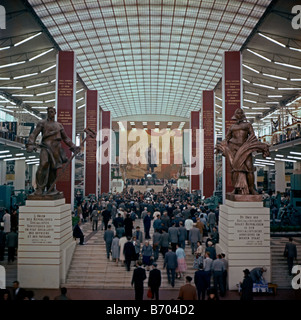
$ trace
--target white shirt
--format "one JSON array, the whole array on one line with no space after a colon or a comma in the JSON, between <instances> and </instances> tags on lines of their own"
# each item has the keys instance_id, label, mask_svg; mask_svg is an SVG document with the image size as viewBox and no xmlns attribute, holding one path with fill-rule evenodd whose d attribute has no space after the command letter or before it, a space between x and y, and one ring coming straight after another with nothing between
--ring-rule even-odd
<instances>
[{"instance_id":1,"label":"white shirt","mask_svg":"<svg viewBox=\"0 0 301 320\"><path fill-rule=\"evenodd\" d=\"M186 219L185 221L185 225L184 223L186 230L191 230L193 227L193 220L189 219Z\"/></svg>"}]
</instances>

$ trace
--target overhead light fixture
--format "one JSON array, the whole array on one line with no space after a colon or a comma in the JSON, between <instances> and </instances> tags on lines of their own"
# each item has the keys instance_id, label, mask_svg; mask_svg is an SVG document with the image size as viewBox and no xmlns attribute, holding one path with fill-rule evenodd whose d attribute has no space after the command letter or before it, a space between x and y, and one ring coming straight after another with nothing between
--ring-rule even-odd
<instances>
[{"instance_id":1,"label":"overhead light fixture","mask_svg":"<svg viewBox=\"0 0 301 320\"><path fill-rule=\"evenodd\" d=\"M287 47L291 50L292 50L296 51L301 52L301 49L288 46L290 47Z\"/></svg>"},{"instance_id":2,"label":"overhead light fixture","mask_svg":"<svg viewBox=\"0 0 301 320\"><path fill-rule=\"evenodd\" d=\"M257 102L252 100L244 99L244 101L256 104Z\"/></svg>"},{"instance_id":3,"label":"overhead light fixture","mask_svg":"<svg viewBox=\"0 0 301 320\"><path fill-rule=\"evenodd\" d=\"M35 100L31 101L24 101L22 102L27 103L36 104L34 103L39 104L43 103L43 101L42 101Z\"/></svg>"},{"instance_id":4,"label":"overhead light fixture","mask_svg":"<svg viewBox=\"0 0 301 320\"><path fill-rule=\"evenodd\" d=\"M19 76L17 76L13 78L14 80L28 77L34 76L38 74L39 73L34 73L25 75Z\"/></svg>"},{"instance_id":5,"label":"overhead light fixture","mask_svg":"<svg viewBox=\"0 0 301 320\"><path fill-rule=\"evenodd\" d=\"M254 95L259 96L259 94L257 93L246 91L244 92L251 95Z\"/></svg>"},{"instance_id":6,"label":"overhead light fixture","mask_svg":"<svg viewBox=\"0 0 301 320\"><path fill-rule=\"evenodd\" d=\"M222 109L222 106L221 106L217 104L215 104L215 106Z\"/></svg>"},{"instance_id":7,"label":"overhead light fixture","mask_svg":"<svg viewBox=\"0 0 301 320\"><path fill-rule=\"evenodd\" d=\"M13 97L32 97L35 95L31 94L12 94Z\"/></svg>"},{"instance_id":8,"label":"overhead light fixture","mask_svg":"<svg viewBox=\"0 0 301 320\"><path fill-rule=\"evenodd\" d=\"M301 70L301 67L299 66L294 65L280 62L275 61L274 63L278 65L280 65L288 67L297 69Z\"/></svg>"},{"instance_id":9,"label":"overhead light fixture","mask_svg":"<svg viewBox=\"0 0 301 320\"><path fill-rule=\"evenodd\" d=\"M287 158L299 160L301 160L301 157L287 156Z\"/></svg>"},{"instance_id":10,"label":"overhead light fixture","mask_svg":"<svg viewBox=\"0 0 301 320\"><path fill-rule=\"evenodd\" d=\"M172 122L168 122L167 126L168 125L170 125L170 126L174 123Z\"/></svg>"},{"instance_id":11,"label":"overhead light fixture","mask_svg":"<svg viewBox=\"0 0 301 320\"><path fill-rule=\"evenodd\" d=\"M0 48L0 51L10 49L11 47L12 46L8 46Z\"/></svg>"},{"instance_id":12,"label":"overhead light fixture","mask_svg":"<svg viewBox=\"0 0 301 320\"><path fill-rule=\"evenodd\" d=\"M268 104L277 104L280 103L275 101L273 102L269 101L265 103Z\"/></svg>"},{"instance_id":13,"label":"overhead light fixture","mask_svg":"<svg viewBox=\"0 0 301 320\"><path fill-rule=\"evenodd\" d=\"M84 99L84 97L80 98L77 100L75 101L78 102Z\"/></svg>"},{"instance_id":14,"label":"overhead light fixture","mask_svg":"<svg viewBox=\"0 0 301 320\"><path fill-rule=\"evenodd\" d=\"M258 33L259 35L276 44L282 47L286 47L287 46L274 39L259 32Z\"/></svg>"},{"instance_id":15,"label":"overhead light fixture","mask_svg":"<svg viewBox=\"0 0 301 320\"><path fill-rule=\"evenodd\" d=\"M75 92L78 93L84 90L84 88L82 88L77 91Z\"/></svg>"},{"instance_id":16,"label":"overhead light fixture","mask_svg":"<svg viewBox=\"0 0 301 320\"><path fill-rule=\"evenodd\" d=\"M285 105L288 106L289 106L297 101L299 101L301 98L301 96L297 98L290 102Z\"/></svg>"},{"instance_id":17,"label":"overhead light fixture","mask_svg":"<svg viewBox=\"0 0 301 320\"><path fill-rule=\"evenodd\" d=\"M42 93L37 94L37 96L41 96L51 94L56 92L55 89L54 91L50 91Z\"/></svg>"},{"instance_id":18,"label":"overhead light fixture","mask_svg":"<svg viewBox=\"0 0 301 320\"><path fill-rule=\"evenodd\" d=\"M20 160L24 160L27 158L25 157L17 157L13 158L6 159L2 160L6 162L7 161Z\"/></svg>"},{"instance_id":19,"label":"overhead light fixture","mask_svg":"<svg viewBox=\"0 0 301 320\"><path fill-rule=\"evenodd\" d=\"M276 154L276 157L284 157L284 155Z\"/></svg>"},{"instance_id":20,"label":"overhead light fixture","mask_svg":"<svg viewBox=\"0 0 301 320\"><path fill-rule=\"evenodd\" d=\"M294 162L294 163L298 161L295 160L284 159L280 158L282 159L276 158L275 159L276 161L280 161L289 162Z\"/></svg>"},{"instance_id":21,"label":"overhead light fixture","mask_svg":"<svg viewBox=\"0 0 301 320\"><path fill-rule=\"evenodd\" d=\"M0 77L0 80L10 80L10 78L2 77Z\"/></svg>"},{"instance_id":22,"label":"overhead light fixture","mask_svg":"<svg viewBox=\"0 0 301 320\"><path fill-rule=\"evenodd\" d=\"M270 86L257 83L254 83L253 81L253 85L262 87L270 89L275 89L275 87Z\"/></svg>"},{"instance_id":23,"label":"overhead light fixture","mask_svg":"<svg viewBox=\"0 0 301 320\"><path fill-rule=\"evenodd\" d=\"M247 83L250 83L250 81L246 79L243 78L243 81Z\"/></svg>"},{"instance_id":24,"label":"overhead light fixture","mask_svg":"<svg viewBox=\"0 0 301 320\"><path fill-rule=\"evenodd\" d=\"M301 81L301 78L290 78L292 79L288 79L291 81Z\"/></svg>"},{"instance_id":25,"label":"overhead light fixture","mask_svg":"<svg viewBox=\"0 0 301 320\"><path fill-rule=\"evenodd\" d=\"M290 155L291 154L301 155L301 153L299 152L290 151Z\"/></svg>"},{"instance_id":26,"label":"overhead light fixture","mask_svg":"<svg viewBox=\"0 0 301 320\"><path fill-rule=\"evenodd\" d=\"M268 110L271 108L269 107L252 107L252 110L259 110L264 109Z\"/></svg>"},{"instance_id":27,"label":"overhead light fixture","mask_svg":"<svg viewBox=\"0 0 301 320\"><path fill-rule=\"evenodd\" d=\"M25 63L27 61L22 61L18 62L11 63L4 65L0 65L0 69L3 68L9 67Z\"/></svg>"},{"instance_id":28,"label":"overhead light fixture","mask_svg":"<svg viewBox=\"0 0 301 320\"><path fill-rule=\"evenodd\" d=\"M274 75L263 73L264 76L266 76L277 79L282 80L289 80L287 78Z\"/></svg>"},{"instance_id":29,"label":"overhead light fixture","mask_svg":"<svg viewBox=\"0 0 301 320\"><path fill-rule=\"evenodd\" d=\"M1 155L0 158L1 159L9 158L12 157L12 154L8 155Z\"/></svg>"},{"instance_id":30,"label":"overhead light fixture","mask_svg":"<svg viewBox=\"0 0 301 320\"><path fill-rule=\"evenodd\" d=\"M54 102L55 100L56 99L52 99L50 100L46 100L45 103Z\"/></svg>"},{"instance_id":31,"label":"overhead light fixture","mask_svg":"<svg viewBox=\"0 0 301 320\"><path fill-rule=\"evenodd\" d=\"M46 82L45 83L41 83L33 85L27 86L26 85L26 89L37 87L47 85L50 83Z\"/></svg>"},{"instance_id":32,"label":"overhead light fixture","mask_svg":"<svg viewBox=\"0 0 301 320\"><path fill-rule=\"evenodd\" d=\"M273 61L272 60L264 56L249 49L246 50L257 56L269 62Z\"/></svg>"},{"instance_id":33,"label":"overhead light fixture","mask_svg":"<svg viewBox=\"0 0 301 320\"><path fill-rule=\"evenodd\" d=\"M51 69L56 67L56 64L53 65L47 68L42 70L41 73L43 73L49 70L51 70Z\"/></svg>"},{"instance_id":34,"label":"overhead light fixture","mask_svg":"<svg viewBox=\"0 0 301 320\"><path fill-rule=\"evenodd\" d=\"M13 45L16 47L34 38L42 34L42 32L40 32L27 38Z\"/></svg>"},{"instance_id":35,"label":"overhead light fixture","mask_svg":"<svg viewBox=\"0 0 301 320\"><path fill-rule=\"evenodd\" d=\"M251 67L244 64L242 64L244 67L254 72L259 74L260 72L257 70Z\"/></svg>"},{"instance_id":36,"label":"overhead light fixture","mask_svg":"<svg viewBox=\"0 0 301 320\"><path fill-rule=\"evenodd\" d=\"M11 151L9 150L2 150L1 152L0 150L0 154L9 153Z\"/></svg>"},{"instance_id":37,"label":"overhead light fixture","mask_svg":"<svg viewBox=\"0 0 301 320\"><path fill-rule=\"evenodd\" d=\"M301 90L301 88L298 88L289 87L285 88L278 88L278 90Z\"/></svg>"},{"instance_id":38,"label":"overhead light fixture","mask_svg":"<svg viewBox=\"0 0 301 320\"><path fill-rule=\"evenodd\" d=\"M269 98L274 98L279 97L280 98L284 96L281 95L268 95Z\"/></svg>"},{"instance_id":39,"label":"overhead light fixture","mask_svg":"<svg viewBox=\"0 0 301 320\"><path fill-rule=\"evenodd\" d=\"M33 57L28 60L31 61L32 61L40 57L45 55L50 52L54 50L53 48L50 49L44 52Z\"/></svg>"},{"instance_id":40,"label":"overhead light fixture","mask_svg":"<svg viewBox=\"0 0 301 320\"><path fill-rule=\"evenodd\" d=\"M20 156L24 156L24 153L19 153L14 155L17 157Z\"/></svg>"},{"instance_id":41,"label":"overhead light fixture","mask_svg":"<svg viewBox=\"0 0 301 320\"><path fill-rule=\"evenodd\" d=\"M80 106L76 109L80 109L86 106L85 105L85 104L84 104Z\"/></svg>"}]
</instances>

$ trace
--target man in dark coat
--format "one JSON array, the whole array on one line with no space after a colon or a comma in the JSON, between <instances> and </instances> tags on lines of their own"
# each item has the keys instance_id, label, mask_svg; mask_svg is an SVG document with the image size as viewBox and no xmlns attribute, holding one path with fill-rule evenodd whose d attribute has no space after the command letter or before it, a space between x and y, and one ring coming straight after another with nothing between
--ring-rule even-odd
<instances>
[{"instance_id":1,"label":"man in dark coat","mask_svg":"<svg viewBox=\"0 0 301 320\"><path fill-rule=\"evenodd\" d=\"M73 230L73 236L74 238L78 238L80 239L80 243L78 244L83 245L85 244L84 241L84 236L82 231L80 227L81 221L79 220L77 224L75 226Z\"/></svg>"},{"instance_id":2,"label":"man in dark coat","mask_svg":"<svg viewBox=\"0 0 301 320\"><path fill-rule=\"evenodd\" d=\"M287 259L287 260L289 275L291 275L293 264L294 259L297 259L297 250L296 246L293 242L293 238L291 237L289 237L289 241L285 246L284 255Z\"/></svg>"},{"instance_id":3,"label":"man in dark coat","mask_svg":"<svg viewBox=\"0 0 301 320\"><path fill-rule=\"evenodd\" d=\"M206 291L209 286L208 282L208 278L207 274L204 270L203 268L203 264L202 263L199 267L199 270L195 272L194 278L194 282L197 289L198 299L199 300L200 300L202 294L202 300L205 300Z\"/></svg>"},{"instance_id":4,"label":"man in dark coat","mask_svg":"<svg viewBox=\"0 0 301 320\"><path fill-rule=\"evenodd\" d=\"M16 249L18 246L18 236L15 229L12 229L11 232L8 233L6 237L6 244L8 248L8 264L11 260L13 263L15 259Z\"/></svg>"},{"instance_id":5,"label":"man in dark coat","mask_svg":"<svg viewBox=\"0 0 301 320\"><path fill-rule=\"evenodd\" d=\"M148 285L148 286L151 290L152 294L152 299L159 300L159 288L161 285L161 271L157 269L157 264L153 262L152 269L149 274Z\"/></svg>"},{"instance_id":6,"label":"man in dark coat","mask_svg":"<svg viewBox=\"0 0 301 320\"><path fill-rule=\"evenodd\" d=\"M111 218L111 212L106 208L102 213L104 226L105 228L106 231L107 229L108 223Z\"/></svg>"},{"instance_id":7,"label":"man in dark coat","mask_svg":"<svg viewBox=\"0 0 301 320\"><path fill-rule=\"evenodd\" d=\"M133 224L133 220L131 219L130 214L127 214L125 219L124 220L125 236L128 237L132 237Z\"/></svg>"},{"instance_id":8,"label":"man in dark coat","mask_svg":"<svg viewBox=\"0 0 301 320\"><path fill-rule=\"evenodd\" d=\"M143 262L139 261L137 263L137 268L134 270L131 283L132 287L134 284L135 292L135 300L143 300L144 286L144 281L146 278L146 274L145 269L144 269L141 267L142 263Z\"/></svg>"},{"instance_id":9,"label":"man in dark coat","mask_svg":"<svg viewBox=\"0 0 301 320\"><path fill-rule=\"evenodd\" d=\"M241 300L245 300L245 301L249 300L253 300L253 281L250 275L250 273L249 269L245 269L244 271L243 269L244 275L244 279L242 283L240 283L241 287Z\"/></svg>"},{"instance_id":10,"label":"man in dark coat","mask_svg":"<svg viewBox=\"0 0 301 320\"><path fill-rule=\"evenodd\" d=\"M130 271L130 267L132 259L133 260L135 260L135 248L131 240L131 237L127 237L127 241L124 245L124 253L123 251L125 258L125 262L127 270L128 271Z\"/></svg>"},{"instance_id":11,"label":"man in dark coat","mask_svg":"<svg viewBox=\"0 0 301 320\"><path fill-rule=\"evenodd\" d=\"M152 218L151 220L151 215L150 211L148 211L146 216L145 216L143 220L145 233L145 240L147 240L151 239L150 235L149 231L150 233L151 222Z\"/></svg>"}]
</instances>

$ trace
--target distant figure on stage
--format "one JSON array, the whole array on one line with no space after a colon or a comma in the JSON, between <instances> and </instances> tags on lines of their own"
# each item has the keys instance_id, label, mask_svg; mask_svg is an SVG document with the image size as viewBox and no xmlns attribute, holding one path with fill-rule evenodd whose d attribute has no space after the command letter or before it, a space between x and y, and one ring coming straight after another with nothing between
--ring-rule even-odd
<instances>
[{"instance_id":1,"label":"distant figure on stage","mask_svg":"<svg viewBox=\"0 0 301 320\"><path fill-rule=\"evenodd\" d=\"M156 161L157 163L156 153L156 149L154 148L153 147L151 143L150 144L145 153L146 158L147 162L147 171L152 173L154 172L154 168L157 167Z\"/></svg>"}]
</instances>

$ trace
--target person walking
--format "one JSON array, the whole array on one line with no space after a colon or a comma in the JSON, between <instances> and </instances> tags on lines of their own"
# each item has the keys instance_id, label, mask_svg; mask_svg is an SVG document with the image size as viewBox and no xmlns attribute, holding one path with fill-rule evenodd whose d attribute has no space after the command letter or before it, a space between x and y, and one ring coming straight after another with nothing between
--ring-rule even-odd
<instances>
[{"instance_id":1,"label":"person walking","mask_svg":"<svg viewBox=\"0 0 301 320\"><path fill-rule=\"evenodd\" d=\"M177 278L180 279L183 275L184 277L184 273L187 269L187 266L185 258L186 256L184 249L178 244L176 246L177 263L178 265L176 270L177 274Z\"/></svg>"},{"instance_id":2,"label":"person walking","mask_svg":"<svg viewBox=\"0 0 301 320\"><path fill-rule=\"evenodd\" d=\"M14 262L16 253L16 250L18 246L18 236L14 228L13 230L12 228L11 232L8 233L6 237L6 243L8 250L8 263L13 262Z\"/></svg>"},{"instance_id":3,"label":"person walking","mask_svg":"<svg viewBox=\"0 0 301 320\"><path fill-rule=\"evenodd\" d=\"M175 254L174 250L173 252L171 247L169 247L168 251L165 255L163 269L165 269L166 268L168 280L168 284L169 282L173 288L174 287L175 281L176 269L178 265L176 252Z\"/></svg>"},{"instance_id":4,"label":"person walking","mask_svg":"<svg viewBox=\"0 0 301 320\"><path fill-rule=\"evenodd\" d=\"M194 282L197 289L198 299L199 301L202 295L202 300L205 300L206 292L206 291L209 286L207 282L207 276L205 271L204 270L202 262L199 266L199 270L196 271L194 277Z\"/></svg>"},{"instance_id":5,"label":"person walking","mask_svg":"<svg viewBox=\"0 0 301 320\"><path fill-rule=\"evenodd\" d=\"M10 232L11 232L11 216L8 211L9 210L5 209L5 213L2 219L4 224L4 231L6 234Z\"/></svg>"},{"instance_id":6,"label":"person walking","mask_svg":"<svg viewBox=\"0 0 301 320\"><path fill-rule=\"evenodd\" d=\"M127 241L127 237L126 239L125 235L124 235L120 238L119 243L119 249L120 247L119 254L120 254L119 259L120 260L122 265L123 265L125 261L124 250L124 246Z\"/></svg>"},{"instance_id":7,"label":"person walking","mask_svg":"<svg viewBox=\"0 0 301 320\"><path fill-rule=\"evenodd\" d=\"M185 227L184 226L183 221L181 221L179 222L178 233L178 242L183 249L185 250L185 243L187 235L187 231Z\"/></svg>"},{"instance_id":8,"label":"person walking","mask_svg":"<svg viewBox=\"0 0 301 320\"><path fill-rule=\"evenodd\" d=\"M96 208L92 211L91 215L92 225L92 231L97 231L98 226L99 214L97 208Z\"/></svg>"},{"instance_id":9,"label":"person walking","mask_svg":"<svg viewBox=\"0 0 301 320\"><path fill-rule=\"evenodd\" d=\"M6 240L6 236L4 231L4 227L2 226L0 226L0 261L3 261L4 260L4 256Z\"/></svg>"},{"instance_id":10,"label":"person walking","mask_svg":"<svg viewBox=\"0 0 301 320\"><path fill-rule=\"evenodd\" d=\"M213 228L216 224L216 216L214 212L212 211L210 211L209 215L208 213L207 221L209 229L209 232L212 233L213 229Z\"/></svg>"},{"instance_id":11,"label":"person walking","mask_svg":"<svg viewBox=\"0 0 301 320\"><path fill-rule=\"evenodd\" d=\"M149 271L150 266L152 263L151 258L153 254L153 250L151 245L150 245L148 240L146 240L142 248L141 255L142 253L142 262L144 266L147 266L147 271Z\"/></svg>"},{"instance_id":12,"label":"person walking","mask_svg":"<svg viewBox=\"0 0 301 320\"><path fill-rule=\"evenodd\" d=\"M145 239L147 240L151 239L150 235L149 231L150 233L151 222L152 218L151 220L151 215L150 211L148 211L146 216L145 216L143 220L145 235Z\"/></svg>"},{"instance_id":13,"label":"person walking","mask_svg":"<svg viewBox=\"0 0 301 320\"><path fill-rule=\"evenodd\" d=\"M168 252L169 242L169 236L165 229L162 229L162 231L160 243L160 249L163 256L163 260L165 258L165 254Z\"/></svg>"},{"instance_id":14,"label":"person walking","mask_svg":"<svg viewBox=\"0 0 301 320\"><path fill-rule=\"evenodd\" d=\"M220 296L223 297L225 293L224 286L223 276L224 268L224 261L223 263L221 254L218 254L217 259L213 260L212 267L213 278L214 282L214 286L217 292L218 292L218 288L220 292Z\"/></svg>"},{"instance_id":15,"label":"person walking","mask_svg":"<svg viewBox=\"0 0 301 320\"><path fill-rule=\"evenodd\" d=\"M197 296L196 287L191 284L192 278L193 277L187 276L186 277L186 284L180 287L178 298L180 300L197 300Z\"/></svg>"},{"instance_id":16,"label":"person walking","mask_svg":"<svg viewBox=\"0 0 301 320\"><path fill-rule=\"evenodd\" d=\"M212 265L213 261L210 257L210 252L205 252L205 259L203 260L203 264L204 270L206 274L207 278L207 283L209 289L210 286L212 269Z\"/></svg>"},{"instance_id":17,"label":"person walking","mask_svg":"<svg viewBox=\"0 0 301 320\"><path fill-rule=\"evenodd\" d=\"M104 239L106 246L107 259L111 258L110 257L110 255L112 248L112 244L114 236L114 232L111 229L111 225L109 224L106 231L104 233Z\"/></svg>"},{"instance_id":18,"label":"person walking","mask_svg":"<svg viewBox=\"0 0 301 320\"><path fill-rule=\"evenodd\" d=\"M113 239L111 248L112 252L112 260L115 261L116 261L117 266L118 264L118 263L120 255L120 253L119 238L116 234Z\"/></svg>"},{"instance_id":19,"label":"person walking","mask_svg":"<svg viewBox=\"0 0 301 320\"><path fill-rule=\"evenodd\" d=\"M194 253L197 249L197 242L200 241L201 243L201 236L199 228L197 228L195 224L194 224L192 228L189 233L189 240L191 245L192 255L194 254Z\"/></svg>"},{"instance_id":20,"label":"person walking","mask_svg":"<svg viewBox=\"0 0 301 320\"><path fill-rule=\"evenodd\" d=\"M170 228L168 230L169 237L169 241L171 244L172 250L175 251L176 251L176 244L178 243L178 239L179 231L175 224L175 222L172 222L172 224Z\"/></svg>"},{"instance_id":21,"label":"person walking","mask_svg":"<svg viewBox=\"0 0 301 320\"><path fill-rule=\"evenodd\" d=\"M137 263L137 268L134 269L132 277L131 285L134 286L135 290L135 300L143 300L144 286L144 281L146 278L146 274L145 269L142 268L142 263L143 262L139 261Z\"/></svg>"},{"instance_id":22,"label":"person walking","mask_svg":"<svg viewBox=\"0 0 301 320\"><path fill-rule=\"evenodd\" d=\"M287 259L287 262L289 275L292 275L292 271L294 259L297 260L297 250L296 246L293 242L293 238L291 237L289 237L289 242L286 243L284 251L284 257L288 258Z\"/></svg>"},{"instance_id":23,"label":"person walking","mask_svg":"<svg viewBox=\"0 0 301 320\"><path fill-rule=\"evenodd\" d=\"M127 239L127 241L124 246L124 254L126 267L127 271L130 271L131 261L134 260L135 260L135 248L132 241L131 242L131 237L128 236Z\"/></svg>"},{"instance_id":24,"label":"person walking","mask_svg":"<svg viewBox=\"0 0 301 320\"><path fill-rule=\"evenodd\" d=\"M111 211L108 210L108 207L106 207L102 212L103 222L105 231L106 229L107 231L107 228L109 221L111 218Z\"/></svg>"},{"instance_id":25,"label":"person walking","mask_svg":"<svg viewBox=\"0 0 301 320\"><path fill-rule=\"evenodd\" d=\"M250 275L250 273L249 269L245 269L244 271L243 269L244 277L243 282L240 282L241 292L241 296L240 300L246 301L253 300L253 281Z\"/></svg>"},{"instance_id":26,"label":"person walking","mask_svg":"<svg viewBox=\"0 0 301 320\"><path fill-rule=\"evenodd\" d=\"M190 244L189 235L190 231L193 227L193 223L194 223L192 219L191 220L191 216L190 216L185 220L184 225L185 227L187 232L187 236L188 244Z\"/></svg>"},{"instance_id":27,"label":"person walking","mask_svg":"<svg viewBox=\"0 0 301 320\"><path fill-rule=\"evenodd\" d=\"M153 235L153 246L154 258L154 262L156 262L158 260L159 256L160 244L161 238L161 234L160 234L158 229L155 229L155 231Z\"/></svg>"},{"instance_id":28,"label":"person walking","mask_svg":"<svg viewBox=\"0 0 301 320\"><path fill-rule=\"evenodd\" d=\"M152 299L159 300L159 289L161 285L161 271L157 269L157 263L154 262L152 265L152 269L149 274L148 282L148 286L151 290L152 294Z\"/></svg>"},{"instance_id":29,"label":"person walking","mask_svg":"<svg viewBox=\"0 0 301 320\"><path fill-rule=\"evenodd\" d=\"M129 212L128 214L127 212L126 217L124 220L125 235L126 237L130 237L130 238L132 237L133 225L133 220L131 218Z\"/></svg>"}]
</instances>

